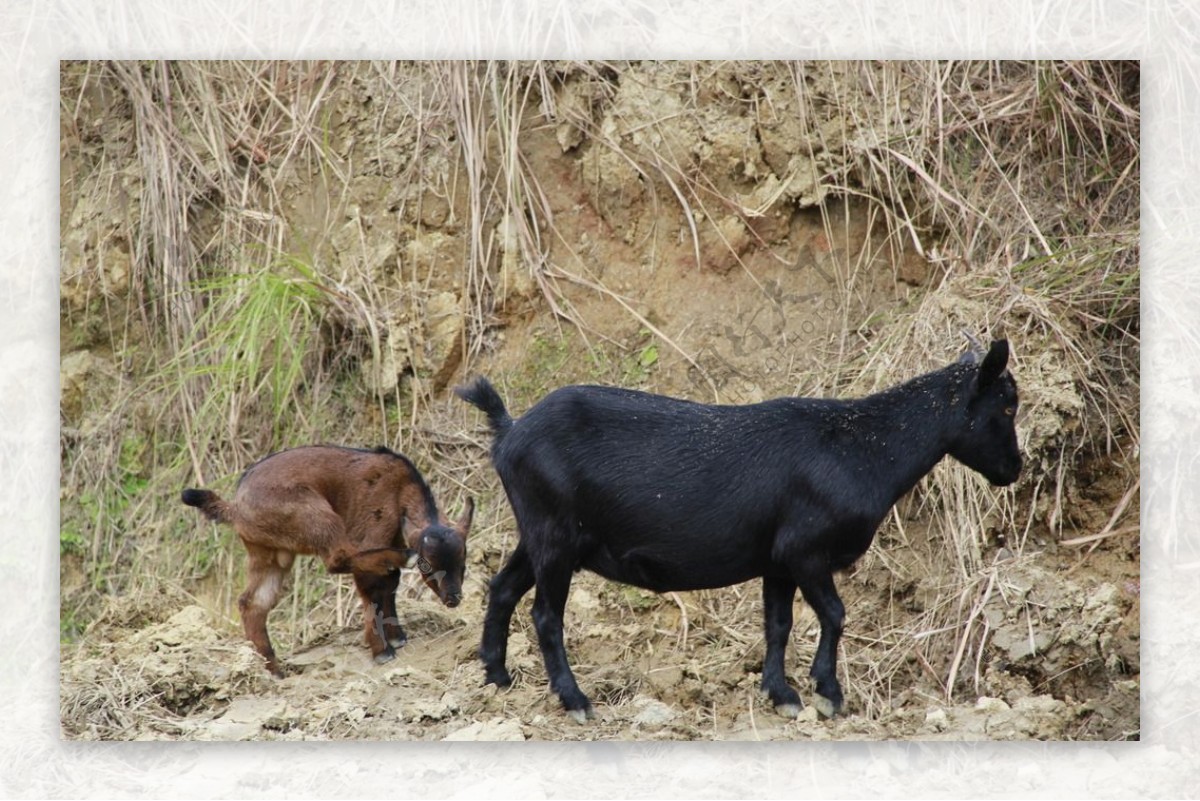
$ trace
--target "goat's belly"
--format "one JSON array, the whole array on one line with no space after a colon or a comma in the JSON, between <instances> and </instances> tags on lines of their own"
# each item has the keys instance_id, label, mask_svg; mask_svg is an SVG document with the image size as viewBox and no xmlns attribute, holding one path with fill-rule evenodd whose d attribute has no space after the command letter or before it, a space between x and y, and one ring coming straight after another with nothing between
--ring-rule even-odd
<instances>
[{"instance_id":1,"label":"goat's belly","mask_svg":"<svg viewBox=\"0 0 1200 801\"><path fill-rule=\"evenodd\" d=\"M742 559L726 560L700 558L703 554L685 554L660 555L645 551L630 551L615 554L605 547L599 547L582 560L581 566L608 579L658 592L699 590L729 586L742 583L763 574L764 566L753 560Z\"/></svg>"}]
</instances>

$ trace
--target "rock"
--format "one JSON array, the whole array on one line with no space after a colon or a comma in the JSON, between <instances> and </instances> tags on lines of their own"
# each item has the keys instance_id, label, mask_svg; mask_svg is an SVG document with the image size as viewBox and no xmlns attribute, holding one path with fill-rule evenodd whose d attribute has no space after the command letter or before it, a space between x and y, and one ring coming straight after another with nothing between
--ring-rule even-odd
<instances>
[{"instance_id":1,"label":"rock","mask_svg":"<svg viewBox=\"0 0 1200 801\"><path fill-rule=\"evenodd\" d=\"M569 79L555 92L556 122L555 136L563 153L567 153L582 143L585 137L584 131L572 120L592 120L592 96L593 88L588 81Z\"/></svg>"},{"instance_id":2,"label":"rock","mask_svg":"<svg viewBox=\"0 0 1200 801\"><path fill-rule=\"evenodd\" d=\"M525 740L519 721L512 719L497 718L484 722L476 722L457 730L442 738L443 741L521 741Z\"/></svg>"},{"instance_id":3,"label":"rock","mask_svg":"<svg viewBox=\"0 0 1200 801\"><path fill-rule=\"evenodd\" d=\"M451 291L425 293L417 283L408 284L408 303L416 296L420 311L415 320L398 305L385 324L378 355L372 354L363 361L363 379L368 388L377 393L389 392L397 387L402 376L410 371L432 378L435 391L445 387L461 362L463 337L466 323L459 296Z\"/></svg>"},{"instance_id":4,"label":"rock","mask_svg":"<svg viewBox=\"0 0 1200 801\"><path fill-rule=\"evenodd\" d=\"M976 710L987 712L1006 712L1010 710L1009 705L1001 699L986 696L982 696L977 699L975 706Z\"/></svg>"},{"instance_id":5,"label":"rock","mask_svg":"<svg viewBox=\"0 0 1200 801\"><path fill-rule=\"evenodd\" d=\"M162 623L150 626L134 633L128 637L127 642L134 647L149 647L153 650L157 650L159 646L173 647L183 645L203 644L217 642L218 636L212 626L209 614L203 607L196 605L188 605Z\"/></svg>"},{"instance_id":6,"label":"rock","mask_svg":"<svg viewBox=\"0 0 1200 801\"><path fill-rule=\"evenodd\" d=\"M408 369L412 362L412 347L409 326L405 323L389 318L385 327L386 334L380 343L378 356L372 354L363 360L363 381L369 389L377 393L385 393L395 389L399 382L401 374Z\"/></svg>"},{"instance_id":7,"label":"rock","mask_svg":"<svg viewBox=\"0 0 1200 801\"><path fill-rule=\"evenodd\" d=\"M466 256L462 237L453 236L437 231L423 231L418 233L414 233L404 247L404 275L411 275L415 273L419 275L434 274L441 272L453 274L454 270L450 269L453 265L460 264Z\"/></svg>"},{"instance_id":8,"label":"rock","mask_svg":"<svg viewBox=\"0 0 1200 801\"><path fill-rule=\"evenodd\" d=\"M633 704L641 709L633 718L633 723L640 726L656 727L664 725L675 719L679 715L673 708L660 701L645 697L638 697L633 700Z\"/></svg>"},{"instance_id":9,"label":"rock","mask_svg":"<svg viewBox=\"0 0 1200 801\"><path fill-rule=\"evenodd\" d=\"M85 409L96 407L86 402L87 396L103 386L106 393L114 377L114 367L107 361L97 356L89 350L83 349L64 355L60 363L61 412L65 422L71 425L78 425L84 415Z\"/></svg>"},{"instance_id":10,"label":"rock","mask_svg":"<svg viewBox=\"0 0 1200 801\"><path fill-rule=\"evenodd\" d=\"M676 666L664 666L652 668L647 672L645 677L650 686L657 690L665 690L674 687L679 684L683 676L682 670Z\"/></svg>"},{"instance_id":11,"label":"rock","mask_svg":"<svg viewBox=\"0 0 1200 801\"><path fill-rule=\"evenodd\" d=\"M282 698L263 698L249 697L234 700L222 716L213 721L205 728L198 733L198 739L227 740L245 740L257 736L266 726L279 725L284 719L288 702Z\"/></svg>"},{"instance_id":12,"label":"rock","mask_svg":"<svg viewBox=\"0 0 1200 801\"><path fill-rule=\"evenodd\" d=\"M940 708L934 708L927 712L925 718L925 726L935 732L940 732L945 730L949 724L949 719L945 710Z\"/></svg>"},{"instance_id":13,"label":"rock","mask_svg":"<svg viewBox=\"0 0 1200 801\"><path fill-rule=\"evenodd\" d=\"M609 147L600 146L585 149L580 161L581 182L591 205L622 240L627 244L634 242L639 234L637 220L646 190L642 177L626 159ZM615 128L610 117L606 117L602 123L602 129ZM616 135L614 130L608 135Z\"/></svg>"},{"instance_id":14,"label":"rock","mask_svg":"<svg viewBox=\"0 0 1200 801\"><path fill-rule=\"evenodd\" d=\"M810 723L815 723L819 721L821 716L818 709L813 704L808 704L803 708L795 719L797 722Z\"/></svg>"},{"instance_id":15,"label":"rock","mask_svg":"<svg viewBox=\"0 0 1200 801\"><path fill-rule=\"evenodd\" d=\"M496 288L496 301L502 308L515 301L532 297L536 286L534 279L522 258L517 224L511 215L507 214L496 227L497 240L502 254L499 284Z\"/></svg>"},{"instance_id":16,"label":"rock","mask_svg":"<svg viewBox=\"0 0 1200 801\"><path fill-rule=\"evenodd\" d=\"M440 292L431 296L424 304L425 352L427 369L432 374L435 392L446 386L462 359L462 342L466 324L459 297L454 292Z\"/></svg>"},{"instance_id":17,"label":"rock","mask_svg":"<svg viewBox=\"0 0 1200 801\"><path fill-rule=\"evenodd\" d=\"M447 226L452 216L452 210L448 200L432 192L425 192L420 195L419 219L422 224L431 228L441 228Z\"/></svg>"},{"instance_id":18,"label":"rock","mask_svg":"<svg viewBox=\"0 0 1200 801\"><path fill-rule=\"evenodd\" d=\"M745 225L737 216L729 215L716 222L714 226L704 225L700 226L701 252L705 266L720 274L725 274L738 264L738 259L747 249L751 240Z\"/></svg>"},{"instance_id":19,"label":"rock","mask_svg":"<svg viewBox=\"0 0 1200 801\"><path fill-rule=\"evenodd\" d=\"M458 711L460 707L458 700L453 694L447 692L442 695L440 699L424 699L416 700L410 708L406 711L405 718L412 722L420 722L424 720L432 720L437 721L445 719Z\"/></svg>"},{"instance_id":20,"label":"rock","mask_svg":"<svg viewBox=\"0 0 1200 801\"><path fill-rule=\"evenodd\" d=\"M580 587L574 587L571 593L571 603L574 608L586 611L592 611L600 608L601 604L594 594L586 588Z\"/></svg>"}]
</instances>

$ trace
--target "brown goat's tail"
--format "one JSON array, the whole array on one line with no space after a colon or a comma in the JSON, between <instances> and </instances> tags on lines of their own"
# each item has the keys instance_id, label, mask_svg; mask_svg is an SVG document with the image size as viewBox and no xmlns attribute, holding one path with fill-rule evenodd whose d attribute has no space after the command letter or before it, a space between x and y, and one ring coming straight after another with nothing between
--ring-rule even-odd
<instances>
[{"instance_id":1,"label":"brown goat's tail","mask_svg":"<svg viewBox=\"0 0 1200 801\"><path fill-rule=\"evenodd\" d=\"M223 500L215 493L209 490L193 489L184 489L181 494L181 499L184 504L198 509L210 520L222 523L232 523L232 511L229 504Z\"/></svg>"}]
</instances>

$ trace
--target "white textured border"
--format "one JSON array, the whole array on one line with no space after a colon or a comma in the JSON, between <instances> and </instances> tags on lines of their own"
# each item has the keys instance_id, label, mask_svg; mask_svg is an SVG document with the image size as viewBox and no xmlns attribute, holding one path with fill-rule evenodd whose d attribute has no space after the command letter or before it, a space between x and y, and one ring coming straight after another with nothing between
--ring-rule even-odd
<instances>
[{"instance_id":1,"label":"white textured border","mask_svg":"<svg viewBox=\"0 0 1200 801\"><path fill-rule=\"evenodd\" d=\"M1200 309L1198 256L1200 165L1200 19L1187 0L980 3L763 0L743 8L725 0L371 2L104 0L7 0L0 9L0 527L0 795L42 797L520 797L971 797L1200 796L1200 494L1196 466L1200 461ZM57 474L58 60L62 58L143 57L526 57L539 55L585 57L1143 57L1143 291L1143 743L1107 745L1049 744L526 744L78 744L59 741L57 653Z\"/></svg>"}]
</instances>

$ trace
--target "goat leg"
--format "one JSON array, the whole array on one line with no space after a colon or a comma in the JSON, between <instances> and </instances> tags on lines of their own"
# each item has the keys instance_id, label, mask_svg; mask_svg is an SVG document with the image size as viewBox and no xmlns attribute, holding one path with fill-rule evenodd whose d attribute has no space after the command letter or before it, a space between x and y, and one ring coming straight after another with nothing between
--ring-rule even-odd
<instances>
[{"instance_id":1,"label":"goat leg","mask_svg":"<svg viewBox=\"0 0 1200 801\"><path fill-rule=\"evenodd\" d=\"M245 634L265 661L267 670L280 679L284 675L269 638L266 624L269 613L278 600L285 576L292 563L293 554L282 550L277 557L276 550L246 543L248 555L248 580L246 589L239 598L238 603Z\"/></svg>"},{"instance_id":2,"label":"goat leg","mask_svg":"<svg viewBox=\"0 0 1200 801\"><path fill-rule=\"evenodd\" d=\"M785 651L793 623L793 602L796 589L795 583L788 579L769 576L764 576L762 589L764 605L764 624L766 644L766 651L763 664L761 688L775 706L776 712L786 717L795 718L800 714L803 704L797 691L787 683L785 671Z\"/></svg>"},{"instance_id":3,"label":"goat leg","mask_svg":"<svg viewBox=\"0 0 1200 801\"><path fill-rule=\"evenodd\" d=\"M594 712L588 699L579 688L568 663L563 636L563 615L571 577L570 569L555 565L545 571L545 575L539 577L532 614L551 688L559 697L567 713L572 719L581 724L594 717Z\"/></svg>"},{"instance_id":4,"label":"goat leg","mask_svg":"<svg viewBox=\"0 0 1200 801\"><path fill-rule=\"evenodd\" d=\"M509 631L512 615L518 602L534 586L534 573L523 543L519 543L506 564L491 581L479 655L485 669L485 683L490 683L502 688L510 686L513 680L505 665Z\"/></svg>"},{"instance_id":5,"label":"goat leg","mask_svg":"<svg viewBox=\"0 0 1200 801\"><path fill-rule=\"evenodd\" d=\"M844 703L842 690L836 676L837 649L843 627L844 607L837 593L832 572L827 566L817 566L809 562L802 570L797 583L805 600L814 611L820 624L820 635L817 649L809 674L816 682L816 695L813 700L814 705L824 717L833 717L842 710Z\"/></svg>"}]
</instances>

